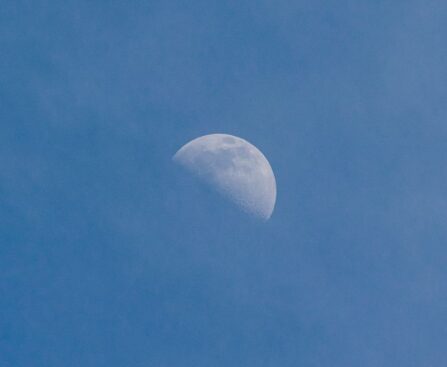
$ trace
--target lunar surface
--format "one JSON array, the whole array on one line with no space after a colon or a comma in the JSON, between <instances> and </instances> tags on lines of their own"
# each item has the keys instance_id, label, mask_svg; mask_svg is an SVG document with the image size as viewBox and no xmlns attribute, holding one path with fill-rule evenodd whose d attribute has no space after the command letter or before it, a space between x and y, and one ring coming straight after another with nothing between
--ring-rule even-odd
<instances>
[{"instance_id":1,"label":"lunar surface","mask_svg":"<svg viewBox=\"0 0 447 367\"><path fill-rule=\"evenodd\" d=\"M186 144L174 155L173 160L195 175L199 177L233 202L246 212L264 220L268 220L272 214L276 200L276 183L274 174L268 161L262 153L254 146L243 139L234 136L223 134L212 134L197 138Z\"/></svg>"}]
</instances>

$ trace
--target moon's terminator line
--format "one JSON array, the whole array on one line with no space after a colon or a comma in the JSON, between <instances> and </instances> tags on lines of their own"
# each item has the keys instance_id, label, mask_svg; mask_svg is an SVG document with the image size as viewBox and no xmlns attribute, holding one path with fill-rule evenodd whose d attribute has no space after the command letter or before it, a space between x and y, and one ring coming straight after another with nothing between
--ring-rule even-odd
<instances>
[{"instance_id":1,"label":"moon's terminator line","mask_svg":"<svg viewBox=\"0 0 447 367\"><path fill-rule=\"evenodd\" d=\"M276 198L276 180L272 169L267 159L256 147L245 140L231 135L223 134L211 134L194 139L185 145L174 155L173 160L211 185L247 212L265 220L269 219L274 209Z\"/></svg>"}]
</instances>

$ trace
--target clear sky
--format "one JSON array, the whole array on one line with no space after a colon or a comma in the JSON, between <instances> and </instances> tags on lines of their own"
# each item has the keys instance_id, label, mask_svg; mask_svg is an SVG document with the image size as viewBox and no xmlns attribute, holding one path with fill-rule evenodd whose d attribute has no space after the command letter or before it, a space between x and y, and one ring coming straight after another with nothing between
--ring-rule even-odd
<instances>
[{"instance_id":1,"label":"clear sky","mask_svg":"<svg viewBox=\"0 0 447 367\"><path fill-rule=\"evenodd\" d=\"M267 367L439 367L447 365L447 2L443 0L360 0L159 1L1 0L0 5L0 367L218 367L222 366ZM253 219L172 163L172 155L189 140L210 133L226 133L242 137L257 146L269 160L276 175L278 195L275 211L267 223Z\"/></svg>"}]
</instances>

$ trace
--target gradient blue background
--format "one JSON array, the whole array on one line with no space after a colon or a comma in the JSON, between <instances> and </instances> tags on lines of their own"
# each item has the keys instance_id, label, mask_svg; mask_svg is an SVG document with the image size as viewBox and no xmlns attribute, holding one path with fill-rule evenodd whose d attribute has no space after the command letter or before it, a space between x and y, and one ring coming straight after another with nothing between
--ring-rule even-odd
<instances>
[{"instance_id":1,"label":"gradient blue background","mask_svg":"<svg viewBox=\"0 0 447 367\"><path fill-rule=\"evenodd\" d=\"M195 366L436 367L447 366L447 4L444 0L374 1L343 0L179 1L0 1L0 367ZM255 144L269 159L277 178L278 202L271 220L265 224L250 218L170 162L172 155L184 144L197 136L218 132L237 135Z\"/></svg>"}]
</instances>

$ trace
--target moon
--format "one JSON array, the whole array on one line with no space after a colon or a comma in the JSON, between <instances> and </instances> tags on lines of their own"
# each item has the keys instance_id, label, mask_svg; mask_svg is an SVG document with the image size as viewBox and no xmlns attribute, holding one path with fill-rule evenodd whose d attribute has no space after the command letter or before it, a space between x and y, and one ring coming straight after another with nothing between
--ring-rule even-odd
<instances>
[{"instance_id":1,"label":"moon","mask_svg":"<svg viewBox=\"0 0 447 367\"><path fill-rule=\"evenodd\" d=\"M173 157L173 161L179 164L211 186L234 203L244 211L263 220L268 220L273 212L276 200L276 181L272 168L265 156L255 146L243 139L235 136L224 134L210 134L195 139L181 147Z\"/></svg>"}]
</instances>

